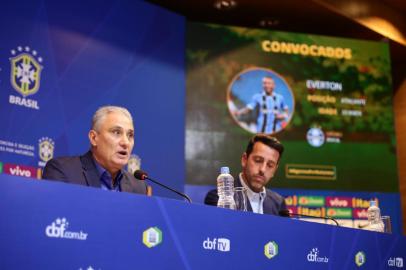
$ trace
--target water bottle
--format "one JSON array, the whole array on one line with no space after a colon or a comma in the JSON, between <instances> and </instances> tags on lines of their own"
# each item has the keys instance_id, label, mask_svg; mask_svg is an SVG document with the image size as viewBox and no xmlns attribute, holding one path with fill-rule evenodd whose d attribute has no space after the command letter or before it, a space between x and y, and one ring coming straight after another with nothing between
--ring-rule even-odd
<instances>
[{"instance_id":1,"label":"water bottle","mask_svg":"<svg viewBox=\"0 0 406 270\"><path fill-rule=\"evenodd\" d=\"M234 179L232 175L230 175L230 172L228 167L221 167L221 172L217 179L217 190L219 198L217 205L218 207L231 209L235 209L236 207L234 199Z\"/></svg>"},{"instance_id":2,"label":"water bottle","mask_svg":"<svg viewBox=\"0 0 406 270\"><path fill-rule=\"evenodd\" d=\"M368 230L380 232L384 232L384 225L381 219L380 209L379 208L374 200L371 200L370 202L370 206L367 211L368 220L369 224L367 228Z\"/></svg>"}]
</instances>

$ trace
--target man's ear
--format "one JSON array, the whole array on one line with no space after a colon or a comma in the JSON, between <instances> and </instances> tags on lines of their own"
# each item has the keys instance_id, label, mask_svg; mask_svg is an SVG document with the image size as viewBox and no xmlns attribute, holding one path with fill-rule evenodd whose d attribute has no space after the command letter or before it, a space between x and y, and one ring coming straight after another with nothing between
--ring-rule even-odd
<instances>
[{"instance_id":1,"label":"man's ear","mask_svg":"<svg viewBox=\"0 0 406 270\"><path fill-rule=\"evenodd\" d=\"M248 157L246 153L247 152L244 152L241 158L241 164L242 168L245 168L248 161Z\"/></svg>"},{"instance_id":2,"label":"man's ear","mask_svg":"<svg viewBox=\"0 0 406 270\"><path fill-rule=\"evenodd\" d=\"M91 147L96 147L97 145L97 135L98 135L96 131L94 130L90 130L88 134L89 139L90 143L93 146Z\"/></svg>"},{"instance_id":3,"label":"man's ear","mask_svg":"<svg viewBox=\"0 0 406 270\"><path fill-rule=\"evenodd\" d=\"M279 153L278 159L275 170L275 172L278 170L280 162L281 156Z\"/></svg>"}]
</instances>

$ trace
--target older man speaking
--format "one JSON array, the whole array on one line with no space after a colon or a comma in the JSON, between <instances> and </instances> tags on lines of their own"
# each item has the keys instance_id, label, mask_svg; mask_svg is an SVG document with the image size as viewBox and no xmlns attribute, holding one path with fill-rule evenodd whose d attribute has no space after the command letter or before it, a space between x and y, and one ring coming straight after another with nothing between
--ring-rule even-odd
<instances>
[{"instance_id":1,"label":"older man speaking","mask_svg":"<svg viewBox=\"0 0 406 270\"><path fill-rule=\"evenodd\" d=\"M145 183L138 181L129 173L122 168L127 164L134 145L134 130L133 121L130 113L125 108L114 106L106 106L98 109L93 116L91 129L88 134L89 139L91 146L89 151L81 156L65 157L55 158L48 161L44 169L43 178L46 179L59 181L104 189L113 191L146 194L147 189Z\"/></svg>"}]
</instances>

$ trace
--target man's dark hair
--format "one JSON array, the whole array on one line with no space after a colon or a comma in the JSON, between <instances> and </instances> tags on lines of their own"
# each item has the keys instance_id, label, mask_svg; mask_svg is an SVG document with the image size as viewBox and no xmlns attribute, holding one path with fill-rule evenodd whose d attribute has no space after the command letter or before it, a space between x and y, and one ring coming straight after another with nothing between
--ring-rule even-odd
<instances>
[{"instance_id":1,"label":"man's dark hair","mask_svg":"<svg viewBox=\"0 0 406 270\"><path fill-rule=\"evenodd\" d=\"M247 156L248 157L251 153L256 142L260 142L266 145L275 150L279 153L279 161L281 157L284 150L283 146L276 138L266 134L257 134L250 139L245 152L246 152Z\"/></svg>"}]
</instances>

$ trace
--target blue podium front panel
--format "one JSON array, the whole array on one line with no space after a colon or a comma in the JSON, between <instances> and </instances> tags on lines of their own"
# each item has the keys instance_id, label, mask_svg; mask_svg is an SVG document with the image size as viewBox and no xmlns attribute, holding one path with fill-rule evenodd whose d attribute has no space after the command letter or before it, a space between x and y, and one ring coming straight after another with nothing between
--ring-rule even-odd
<instances>
[{"instance_id":1,"label":"blue podium front panel","mask_svg":"<svg viewBox=\"0 0 406 270\"><path fill-rule=\"evenodd\" d=\"M402 236L364 231L294 220L273 216L239 212L202 205L189 204L181 201L123 193L114 193L93 188L43 181L33 181L17 177L1 175L0 180L0 252L1 256L0 269L397 269L403 267L403 261L406 257L406 239Z\"/></svg>"}]
</instances>

